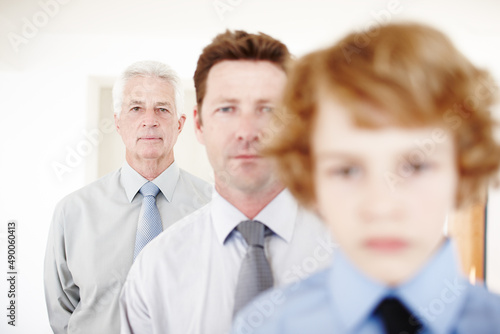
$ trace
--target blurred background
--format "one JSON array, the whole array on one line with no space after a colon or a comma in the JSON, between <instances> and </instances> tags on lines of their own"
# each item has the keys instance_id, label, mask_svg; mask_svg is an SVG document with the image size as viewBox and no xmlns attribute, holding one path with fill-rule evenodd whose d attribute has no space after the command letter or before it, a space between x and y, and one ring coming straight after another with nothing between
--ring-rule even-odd
<instances>
[{"instance_id":1,"label":"blurred background","mask_svg":"<svg viewBox=\"0 0 500 334\"><path fill-rule=\"evenodd\" d=\"M43 261L48 231L54 207L61 198L103 175L116 169L124 162L124 147L114 129L110 91L116 75L132 62L148 59L162 61L172 66L182 76L186 93L185 111L189 119L175 149L176 159L181 167L211 182L213 178L203 147L195 141L191 109L195 103L192 79L199 54L215 35L227 29L242 29L252 32L264 32L286 43L293 54L300 56L314 49L331 44L348 32L384 23L410 20L431 24L449 35L459 49L477 65L489 69L500 83L500 0L361 0L355 1L327 0L110 0L106 1L90 0L0 0L0 267L7 276L7 221L18 221L18 250L17 315L15 328L7 325L6 308L8 304L6 278L0 280L0 333L50 333L43 292ZM484 200L465 212L461 212L450 218L450 231L459 238L464 269L471 280L484 279L491 289L500 293L500 190L491 190Z\"/></svg>"}]
</instances>

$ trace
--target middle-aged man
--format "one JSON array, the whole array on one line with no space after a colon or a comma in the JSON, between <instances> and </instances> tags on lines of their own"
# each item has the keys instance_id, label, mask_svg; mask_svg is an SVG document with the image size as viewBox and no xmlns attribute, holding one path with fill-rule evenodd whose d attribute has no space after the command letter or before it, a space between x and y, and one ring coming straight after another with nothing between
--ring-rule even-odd
<instances>
[{"instance_id":1,"label":"middle-aged man","mask_svg":"<svg viewBox=\"0 0 500 334\"><path fill-rule=\"evenodd\" d=\"M174 160L173 147L184 125L185 115L181 114L183 103L183 94L179 79L175 72L163 63L149 61L133 63L121 74L113 89L116 128L126 146L126 161L122 168L65 197L56 207L49 235L45 261L45 291L50 323L54 333L114 334L120 332L119 305L119 294L133 260L145 244L177 220L201 207L209 200L213 188L209 184L180 169Z\"/></svg>"},{"instance_id":2,"label":"middle-aged man","mask_svg":"<svg viewBox=\"0 0 500 334\"><path fill-rule=\"evenodd\" d=\"M289 55L286 45L264 34L249 34L242 31L228 32L217 36L201 53L194 77L197 99L195 111L195 123L198 140L205 145L215 176L215 191L209 204L183 219L147 246L132 268L123 289L121 303L122 333L224 333L229 331L233 315L258 293L272 286L296 281L327 265L330 261L334 245L326 238L328 234L317 217L301 208L279 181L270 161L259 154L264 135L271 135L277 124L270 124L271 115L279 103L287 79L285 70ZM267 313L274 305L264 305ZM282 302L277 295L274 303Z\"/></svg>"}]
</instances>

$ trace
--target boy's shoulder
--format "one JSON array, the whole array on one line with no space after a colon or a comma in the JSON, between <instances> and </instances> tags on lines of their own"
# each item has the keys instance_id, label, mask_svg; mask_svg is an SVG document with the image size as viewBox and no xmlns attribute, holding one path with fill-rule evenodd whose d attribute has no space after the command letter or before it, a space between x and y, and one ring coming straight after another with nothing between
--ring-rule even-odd
<instances>
[{"instance_id":1,"label":"boy's shoulder","mask_svg":"<svg viewBox=\"0 0 500 334\"><path fill-rule=\"evenodd\" d=\"M482 285L470 285L467 297L467 309L475 310L480 309L485 311L492 310L500 311L500 295L492 292L487 289ZM500 312L496 314L500 316Z\"/></svg>"},{"instance_id":2,"label":"boy's shoulder","mask_svg":"<svg viewBox=\"0 0 500 334\"><path fill-rule=\"evenodd\" d=\"M328 289L328 279L329 281L331 267L330 266L314 274L303 280L289 284L283 287L283 296L290 300L295 300L299 301L298 305L304 305L299 302L304 300L302 299L309 297L311 302L317 302L319 298L322 300L327 296L326 292Z\"/></svg>"},{"instance_id":3,"label":"boy's shoulder","mask_svg":"<svg viewBox=\"0 0 500 334\"><path fill-rule=\"evenodd\" d=\"M328 308L330 297L327 286L330 272L329 267L316 273L301 281L295 282L278 288L272 289L262 294L243 309L238 315L234 323L232 334L253 333L273 333L292 327L294 333L300 333L305 325L309 326L321 313L329 312ZM261 318L262 321L258 325L254 324L255 317Z\"/></svg>"},{"instance_id":4,"label":"boy's shoulder","mask_svg":"<svg viewBox=\"0 0 500 334\"><path fill-rule=\"evenodd\" d=\"M483 285L471 285L467 291L466 301L462 312L461 313L457 331L459 333L492 333L492 329L500 330L500 296L487 290Z\"/></svg>"}]
</instances>

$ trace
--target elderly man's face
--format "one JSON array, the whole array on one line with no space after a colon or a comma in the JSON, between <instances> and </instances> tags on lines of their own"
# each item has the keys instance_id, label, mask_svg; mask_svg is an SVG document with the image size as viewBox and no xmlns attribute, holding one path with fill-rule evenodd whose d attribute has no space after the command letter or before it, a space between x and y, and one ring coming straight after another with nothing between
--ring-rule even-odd
<instances>
[{"instance_id":1,"label":"elderly man's face","mask_svg":"<svg viewBox=\"0 0 500 334\"><path fill-rule=\"evenodd\" d=\"M271 162L261 156L259 152L263 133L270 128L270 122L272 113L281 98L286 80L286 76L283 70L268 61L252 61L238 60L236 61L223 61L213 66L208 75L206 86L207 87L202 106L202 124L200 124L200 115L195 115L196 131L199 141L206 146L207 154L215 173L215 181L216 187L228 187L246 193L257 193L277 183Z\"/></svg>"},{"instance_id":2,"label":"elderly man's face","mask_svg":"<svg viewBox=\"0 0 500 334\"><path fill-rule=\"evenodd\" d=\"M129 79L124 88L122 111L120 116L115 115L115 122L117 129L126 147L126 157L129 164L143 163L149 160L154 160L160 164L170 165L174 161L173 147L183 127L185 120L185 116L178 117L175 105L175 96L173 86L161 78L137 76Z\"/></svg>"}]
</instances>

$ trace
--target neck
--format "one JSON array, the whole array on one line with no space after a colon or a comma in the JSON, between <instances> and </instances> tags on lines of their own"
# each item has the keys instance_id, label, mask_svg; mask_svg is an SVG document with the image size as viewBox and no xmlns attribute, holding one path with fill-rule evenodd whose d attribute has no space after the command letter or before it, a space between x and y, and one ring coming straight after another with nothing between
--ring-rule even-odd
<instances>
[{"instance_id":1,"label":"neck","mask_svg":"<svg viewBox=\"0 0 500 334\"><path fill-rule=\"evenodd\" d=\"M255 218L259 212L269 204L285 187L279 182L276 182L265 189L253 192L248 192L229 187L221 187L216 182L215 187L218 193L225 199L234 206L248 218L251 219Z\"/></svg>"},{"instance_id":2,"label":"neck","mask_svg":"<svg viewBox=\"0 0 500 334\"><path fill-rule=\"evenodd\" d=\"M148 180L151 181L157 177L171 165L174 161L173 159L169 160L144 159L140 160L132 160L127 157L127 163L136 171L142 176Z\"/></svg>"}]
</instances>

